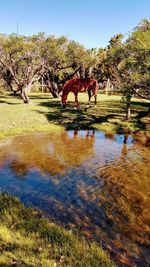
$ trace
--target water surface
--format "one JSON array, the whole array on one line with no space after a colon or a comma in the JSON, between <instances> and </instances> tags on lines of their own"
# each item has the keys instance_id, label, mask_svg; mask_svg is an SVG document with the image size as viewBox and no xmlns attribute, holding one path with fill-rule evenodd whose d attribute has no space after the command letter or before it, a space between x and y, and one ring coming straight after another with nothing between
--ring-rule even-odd
<instances>
[{"instance_id":1,"label":"water surface","mask_svg":"<svg viewBox=\"0 0 150 267\"><path fill-rule=\"evenodd\" d=\"M116 136L106 136L103 132L83 131L64 131L64 132L44 134L32 134L6 139L0 142L0 192L7 192L17 196L28 206L32 206L37 207L43 210L45 214L58 223L79 232L91 240L95 240L100 243L110 252L113 259L121 266L149 266L150 262L148 252L150 229L149 205L150 201L149 187L150 175L150 152L149 148L134 141L132 136L114 135Z\"/></svg>"}]
</instances>

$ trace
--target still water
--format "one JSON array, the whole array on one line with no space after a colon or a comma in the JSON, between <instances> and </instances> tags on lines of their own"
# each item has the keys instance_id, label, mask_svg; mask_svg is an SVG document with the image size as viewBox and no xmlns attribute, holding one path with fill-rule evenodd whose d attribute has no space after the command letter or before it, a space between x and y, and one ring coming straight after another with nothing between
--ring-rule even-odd
<instances>
[{"instance_id":1,"label":"still water","mask_svg":"<svg viewBox=\"0 0 150 267\"><path fill-rule=\"evenodd\" d=\"M82 234L87 238L98 242L109 251L111 256L119 266L150 266L150 260L148 248L150 244L150 212L149 208L150 200L149 186L150 178L150 151L149 147L134 141L132 136L125 136L121 135L107 136L103 133L98 131L61 131L63 132L44 134L32 134L6 139L0 142L0 192L8 192L13 195L18 196L25 205L36 207L43 210L46 215L56 222Z\"/></svg>"}]
</instances>

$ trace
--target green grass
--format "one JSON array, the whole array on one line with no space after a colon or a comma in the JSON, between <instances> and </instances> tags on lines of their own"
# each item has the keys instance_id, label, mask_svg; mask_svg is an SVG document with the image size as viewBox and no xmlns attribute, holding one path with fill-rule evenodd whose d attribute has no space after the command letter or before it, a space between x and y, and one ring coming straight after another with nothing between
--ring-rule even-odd
<instances>
[{"instance_id":1,"label":"green grass","mask_svg":"<svg viewBox=\"0 0 150 267\"><path fill-rule=\"evenodd\" d=\"M125 119L125 107L121 100L121 96L109 96L101 94L98 95L98 102L96 107L92 102L89 106L86 105L87 101L87 94L81 93L79 95L80 109L74 109L74 98L73 94L69 94L67 109L62 109L60 99L54 99L48 94L31 94L30 97L31 102L29 105L23 104L22 99L7 95L1 95L0 100L0 137L4 137L29 132L46 132L51 130L74 129L97 129L111 133L135 132L138 131L149 131L149 118L145 116L150 102L145 100L133 99L131 111L131 119L128 123Z\"/></svg>"},{"instance_id":2,"label":"green grass","mask_svg":"<svg viewBox=\"0 0 150 267\"><path fill-rule=\"evenodd\" d=\"M0 124L0 137L4 137L9 136L16 135L24 133L37 132L46 132L56 130L60 130L63 128L56 122L50 123L44 114L48 111L48 108L44 107L43 108L40 104L44 102L45 98L44 99L42 95L40 101L37 94L37 99L33 96L31 102L32 100L32 103L28 105L23 104L21 99L6 95L0 97L0 119L1 117ZM46 96L47 101L49 101L48 96Z\"/></svg>"},{"instance_id":3,"label":"green grass","mask_svg":"<svg viewBox=\"0 0 150 267\"><path fill-rule=\"evenodd\" d=\"M48 219L42 217L41 213L39 211L29 208L24 207L17 198L2 193L0 196L0 267L7 267L13 266L24 267L50 267L54 266L83 267L103 267L116 266L109 258L107 254L100 246L95 243L89 243L85 240L76 236L70 231L68 231L48 221Z\"/></svg>"}]
</instances>

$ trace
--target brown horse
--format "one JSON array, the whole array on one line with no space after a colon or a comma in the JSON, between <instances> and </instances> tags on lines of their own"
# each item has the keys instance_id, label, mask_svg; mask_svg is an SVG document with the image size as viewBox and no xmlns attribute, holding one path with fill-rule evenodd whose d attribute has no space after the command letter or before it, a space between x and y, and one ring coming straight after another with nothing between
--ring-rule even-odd
<instances>
[{"instance_id":1,"label":"brown horse","mask_svg":"<svg viewBox=\"0 0 150 267\"><path fill-rule=\"evenodd\" d=\"M67 95L68 97L69 92L73 92L75 96L75 106L77 107L79 106L78 97L78 93L80 92L84 92L88 91L89 101L90 102L92 96L94 96L95 100L95 104L96 106L97 98L98 85L96 80L92 78L87 78L83 79L76 77L66 82L63 88L62 99L62 106L65 107L66 107L67 99Z\"/></svg>"}]
</instances>

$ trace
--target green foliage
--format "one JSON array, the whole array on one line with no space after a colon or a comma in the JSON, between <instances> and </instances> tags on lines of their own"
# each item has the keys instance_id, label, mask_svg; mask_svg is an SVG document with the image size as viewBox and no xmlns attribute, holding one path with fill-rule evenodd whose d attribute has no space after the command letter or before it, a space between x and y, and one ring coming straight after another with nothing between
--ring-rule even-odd
<instances>
[{"instance_id":1,"label":"green foliage","mask_svg":"<svg viewBox=\"0 0 150 267\"><path fill-rule=\"evenodd\" d=\"M111 38L109 42L111 46L116 46L121 44L123 36L120 32L119 34L118 34Z\"/></svg>"},{"instance_id":2,"label":"green foliage","mask_svg":"<svg viewBox=\"0 0 150 267\"><path fill-rule=\"evenodd\" d=\"M125 96L129 94L126 93L127 88L132 91L132 95L137 94L146 99L150 99L150 74L149 76L150 66L149 64L150 60L150 22L147 20L143 20L134 30L129 36L129 38L124 42L122 42L122 35L118 34L110 39L110 45L107 49L99 51L99 64L97 68L97 72L102 80L106 80L108 77L116 83L118 88L122 88Z\"/></svg>"},{"instance_id":3,"label":"green foliage","mask_svg":"<svg viewBox=\"0 0 150 267\"><path fill-rule=\"evenodd\" d=\"M121 90L123 95L123 100L127 106L126 110L127 112L127 119L131 118L130 117L130 108L131 100L134 95L141 98L150 99L150 36L150 22L147 20L143 20L133 31L125 42L122 42L122 35L120 34L115 35L110 41L110 44L107 49L99 50L99 62L95 71L97 79L101 82L106 82L109 77L115 87L119 89L119 93Z\"/></svg>"}]
</instances>

